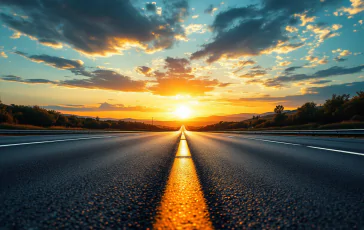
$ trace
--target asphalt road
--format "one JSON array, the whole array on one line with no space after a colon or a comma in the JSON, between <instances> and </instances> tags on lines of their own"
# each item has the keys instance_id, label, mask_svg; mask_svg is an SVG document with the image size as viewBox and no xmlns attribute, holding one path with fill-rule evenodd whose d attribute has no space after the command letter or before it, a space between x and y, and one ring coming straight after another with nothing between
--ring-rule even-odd
<instances>
[{"instance_id":1,"label":"asphalt road","mask_svg":"<svg viewBox=\"0 0 364 230\"><path fill-rule=\"evenodd\" d=\"M167 196L168 213L173 212L174 207L168 207L174 195L178 201L174 206L189 204L193 209L193 195L185 194L201 189L208 220L212 227L219 229L236 228L316 228L327 229L340 228L349 229L364 229L364 140L315 137L275 136L256 136L248 135L186 132L185 136L188 144L182 151L188 151L187 159L176 154L180 141L180 132L168 132L164 133L129 133L121 134L0 137L0 227L20 229L65 228L153 228L160 209L163 197ZM186 213L176 213L177 218ZM185 172L189 177L182 177ZM189 186L190 191L183 186ZM194 226L192 222L187 226Z\"/></svg>"}]
</instances>

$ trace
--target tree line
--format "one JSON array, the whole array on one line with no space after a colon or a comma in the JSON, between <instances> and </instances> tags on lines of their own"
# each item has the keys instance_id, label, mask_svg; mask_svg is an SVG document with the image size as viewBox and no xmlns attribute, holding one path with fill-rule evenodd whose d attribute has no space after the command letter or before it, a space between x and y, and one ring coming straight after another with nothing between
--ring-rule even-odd
<instances>
[{"instance_id":1,"label":"tree line","mask_svg":"<svg viewBox=\"0 0 364 230\"><path fill-rule=\"evenodd\" d=\"M27 125L46 127L44 128L55 126L69 128L99 129L129 130L137 130L160 131L167 129L164 126L163 128L149 124L147 124L140 122L131 122L119 120L100 120L98 117L94 118L86 118L80 117L73 115L66 115L54 110L49 110L42 108L38 106L8 105L3 104L0 100L0 123Z\"/></svg>"},{"instance_id":2,"label":"tree line","mask_svg":"<svg viewBox=\"0 0 364 230\"><path fill-rule=\"evenodd\" d=\"M319 106L313 102L308 102L297 108L297 110L293 113L286 113L283 105L277 105L274 110L274 115L262 117L260 116L253 116L253 118L249 120L238 122L224 122L222 121L216 124L206 126L199 129L201 131L227 130L232 129L254 129L277 128L291 127L296 128L303 127L318 128L322 127L323 128L364 128L364 91L356 92L356 95L352 97L348 94L336 95L335 93L331 98L326 100L324 104ZM345 125L344 122L348 122Z\"/></svg>"}]
</instances>

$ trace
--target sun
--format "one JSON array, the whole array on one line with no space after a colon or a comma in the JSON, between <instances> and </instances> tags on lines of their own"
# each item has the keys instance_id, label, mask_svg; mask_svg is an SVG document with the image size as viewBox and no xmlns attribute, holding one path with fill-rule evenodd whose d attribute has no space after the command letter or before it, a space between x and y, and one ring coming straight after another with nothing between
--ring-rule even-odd
<instances>
[{"instance_id":1,"label":"sun","mask_svg":"<svg viewBox=\"0 0 364 230\"><path fill-rule=\"evenodd\" d=\"M190 117L192 112L190 108L186 106L182 105L178 107L177 107L175 111L175 115L179 117L181 119L186 119Z\"/></svg>"}]
</instances>

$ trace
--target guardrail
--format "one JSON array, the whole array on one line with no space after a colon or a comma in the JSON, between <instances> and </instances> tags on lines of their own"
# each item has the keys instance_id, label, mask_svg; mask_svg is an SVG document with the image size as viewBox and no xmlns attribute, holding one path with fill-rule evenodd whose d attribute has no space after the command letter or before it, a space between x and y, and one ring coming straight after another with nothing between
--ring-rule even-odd
<instances>
[{"instance_id":1,"label":"guardrail","mask_svg":"<svg viewBox=\"0 0 364 230\"><path fill-rule=\"evenodd\" d=\"M94 130L16 130L0 129L0 135L49 135L68 134L92 134L111 133L131 133L144 132L142 131L114 131Z\"/></svg>"},{"instance_id":2,"label":"guardrail","mask_svg":"<svg viewBox=\"0 0 364 230\"><path fill-rule=\"evenodd\" d=\"M364 135L364 129L342 129L338 130L280 130L260 131L217 131L215 132L231 133L246 134L267 135L319 135L344 135L342 136L349 135Z\"/></svg>"}]
</instances>

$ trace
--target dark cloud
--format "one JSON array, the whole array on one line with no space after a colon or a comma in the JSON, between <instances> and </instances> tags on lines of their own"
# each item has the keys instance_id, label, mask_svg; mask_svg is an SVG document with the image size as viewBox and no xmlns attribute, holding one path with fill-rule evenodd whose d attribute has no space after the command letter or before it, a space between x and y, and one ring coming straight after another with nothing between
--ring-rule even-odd
<instances>
[{"instance_id":1,"label":"dark cloud","mask_svg":"<svg viewBox=\"0 0 364 230\"><path fill-rule=\"evenodd\" d=\"M85 54L105 56L111 54L118 53L122 50L128 49L132 46L136 46L148 52L169 48L174 44L176 35L185 36L181 23L188 14L188 5L187 0L173 0L165 1L163 5L163 15L159 15L155 14L145 15L139 7L135 6L136 2L129 0L114 0L110 1L98 0L60 0L56 1L42 0L1 0L0 6L9 8L11 12L15 12L27 17L19 17L14 14L0 13L0 18L4 24L14 30L37 39L42 44L55 47L59 47L63 44L68 44L77 50Z\"/></svg>"},{"instance_id":2,"label":"dark cloud","mask_svg":"<svg viewBox=\"0 0 364 230\"><path fill-rule=\"evenodd\" d=\"M257 63L256 62L252 60L248 60L244 61L240 61L233 66L239 68L233 72L235 74L241 71L247 66L253 65Z\"/></svg>"},{"instance_id":3,"label":"dark cloud","mask_svg":"<svg viewBox=\"0 0 364 230\"><path fill-rule=\"evenodd\" d=\"M273 103L271 104L277 103L281 103L287 106L300 106L306 102L313 101L319 104L322 104L329 98L334 94L349 94L354 95L355 93L364 89L364 81L360 82L355 82L336 85L333 85L321 87L310 87L306 89L306 93L301 95L292 95L281 97L269 97L247 98L239 98L241 99L230 101L236 103L246 103L250 102L252 103L256 102Z\"/></svg>"},{"instance_id":4,"label":"dark cloud","mask_svg":"<svg viewBox=\"0 0 364 230\"><path fill-rule=\"evenodd\" d=\"M263 68L259 65L252 67L251 70L259 70Z\"/></svg>"},{"instance_id":5,"label":"dark cloud","mask_svg":"<svg viewBox=\"0 0 364 230\"><path fill-rule=\"evenodd\" d=\"M157 7L156 4L152 3L146 3L146 10L150 12L156 12L157 11Z\"/></svg>"},{"instance_id":6,"label":"dark cloud","mask_svg":"<svg viewBox=\"0 0 364 230\"><path fill-rule=\"evenodd\" d=\"M301 74L287 75L281 76L261 82L259 83L263 83L265 86L270 87L280 87L284 85L285 83L292 82L302 81L312 79L318 79L332 77L336 76L352 74L359 73L364 69L364 64L359 66L348 68L344 67L334 66L330 68L318 71L313 74L309 75L305 74Z\"/></svg>"},{"instance_id":7,"label":"dark cloud","mask_svg":"<svg viewBox=\"0 0 364 230\"><path fill-rule=\"evenodd\" d=\"M226 87L232 85L232 83L221 83L217 86L222 87Z\"/></svg>"},{"instance_id":8,"label":"dark cloud","mask_svg":"<svg viewBox=\"0 0 364 230\"><path fill-rule=\"evenodd\" d=\"M215 8L214 5L210 4L204 11L204 13L209 14L213 14Z\"/></svg>"},{"instance_id":9,"label":"dark cloud","mask_svg":"<svg viewBox=\"0 0 364 230\"><path fill-rule=\"evenodd\" d=\"M24 57L34 62L40 63L44 63L55 68L65 70L69 70L76 75L91 76L91 73L85 70L84 66L83 61L79 60L72 60L44 54L40 55L29 55L26 53L18 51L15 51L14 53Z\"/></svg>"},{"instance_id":10,"label":"dark cloud","mask_svg":"<svg viewBox=\"0 0 364 230\"><path fill-rule=\"evenodd\" d=\"M132 80L130 77L122 75L114 71L110 70L97 70L92 72L92 77L84 79L76 79L60 81L59 85L71 87L98 89L111 90L129 92L143 92L145 89L146 82L144 81Z\"/></svg>"},{"instance_id":11,"label":"dark cloud","mask_svg":"<svg viewBox=\"0 0 364 230\"><path fill-rule=\"evenodd\" d=\"M343 62L349 60L347 58L343 58L339 56L337 57L336 57L333 59L337 62Z\"/></svg>"},{"instance_id":12,"label":"dark cloud","mask_svg":"<svg viewBox=\"0 0 364 230\"><path fill-rule=\"evenodd\" d=\"M1 77L0 80L12 82L17 82L29 84L57 84L57 82L45 79L24 79L18 76L11 75L8 75Z\"/></svg>"},{"instance_id":13,"label":"dark cloud","mask_svg":"<svg viewBox=\"0 0 364 230\"><path fill-rule=\"evenodd\" d=\"M264 70L251 70L253 71L249 71L248 73L238 76L241 78L252 78L266 75L268 73Z\"/></svg>"},{"instance_id":14,"label":"dark cloud","mask_svg":"<svg viewBox=\"0 0 364 230\"><path fill-rule=\"evenodd\" d=\"M151 74L153 71L153 69L149 67L145 66L140 66L136 68L136 72L138 72L138 73L148 77L152 75Z\"/></svg>"},{"instance_id":15,"label":"dark cloud","mask_svg":"<svg viewBox=\"0 0 364 230\"><path fill-rule=\"evenodd\" d=\"M141 92L145 91L146 82L142 81L134 80L127 76L125 76L110 70L97 70L93 71L91 77L83 79L76 79L57 81L53 81L45 79L24 79L20 77L11 75L5 76L0 79L4 81L21 82L19 83L34 84L38 83L47 84L51 84L68 87L77 88L98 89L119 91L130 92Z\"/></svg>"},{"instance_id":16,"label":"dark cloud","mask_svg":"<svg viewBox=\"0 0 364 230\"><path fill-rule=\"evenodd\" d=\"M183 73L191 73L191 67L189 67L190 63L189 60L188 60L184 58L175 58L167 57L165 60L165 69L169 70L168 71L168 72L176 74Z\"/></svg>"},{"instance_id":17,"label":"dark cloud","mask_svg":"<svg viewBox=\"0 0 364 230\"><path fill-rule=\"evenodd\" d=\"M317 80L309 83L312 84L317 84L315 85L322 84L330 83L333 81L329 80Z\"/></svg>"},{"instance_id":18,"label":"dark cloud","mask_svg":"<svg viewBox=\"0 0 364 230\"><path fill-rule=\"evenodd\" d=\"M219 13L216 17L211 27L216 31L221 31L233 24L234 21L238 19L243 19L248 18L253 16L257 16L261 13L257 10L256 6L252 5L252 6L237 8L233 8L223 12ZM212 8L208 8L211 9L212 11Z\"/></svg>"},{"instance_id":19,"label":"dark cloud","mask_svg":"<svg viewBox=\"0 0 364 230\"><path fill-rule=\"evenodd\" d=\"M46 54L38 55L28 55L25 53L18 51L13 52L17 54L32 60L30 61L39 62L43 62L53 67L60 69L72 69L79 68L83 67L83 62L80 60L71 60L63 58L53 56L45 55Z\"/></svg>"},{"instance_id":20,"label":"dark cloud","mask_svg":"<svg viewBox=\"0 0 364 230\"><path fill-rule=\"evenodd\" d=\"M279 0L262 0L261 7L253 5L245 7L231 8L217 15L211 27L215 35L212 42L203 45L202 49L190 55L192 59L206 58L209 63L216 61L222 58L235 58L243 56L253 56L271 52L286 53L299 48L303 46L303 43L292 43L284 27L298 22L295 15L300 14L310 14L325 7L333 5L342 0L331 0L323 1L311 0L301 1Z\"/></svg>"},{"instance_id":21,"label":"dark cloud","mask_svg":"<svg viewBox=\"0 0 364 230\"><path fill-rule=\"evenodd\" d=\"M284 70L286 73L290 73L296 71L297 69L301 69L303 67L301 66L294 66L287 68Z\"/></svg>"},{"instance_id":22,"label":"dark cloud","mask_svg":"<svg viewBox=\"0 0 364 230\"><path fill-rule=\"evenodd\" d=\"M101 104L97 107L93 107L82 105L53 105L43 106L43 108L51 110L63 111L67 111L76 112L74 111L83 112L87 112L108 111L129 111L150 112L156 112L160 111L160 109L141 106L126 106L122 104L110 104L106 102L102 103L99 103Z\"/></svg>"}]
</instances>

